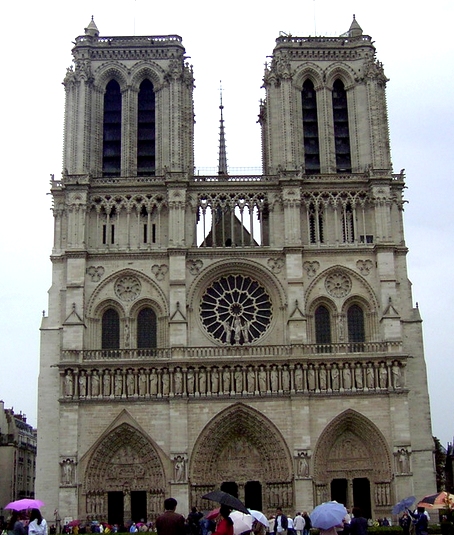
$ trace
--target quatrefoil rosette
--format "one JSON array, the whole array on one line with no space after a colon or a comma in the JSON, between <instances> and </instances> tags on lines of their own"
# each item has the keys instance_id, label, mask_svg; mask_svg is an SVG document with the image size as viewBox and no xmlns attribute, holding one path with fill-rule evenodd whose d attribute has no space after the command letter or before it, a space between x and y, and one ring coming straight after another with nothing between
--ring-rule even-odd
<instances>
[{"instance_id":1,"label":"quatrefoil rosette","mask_svg":"<svg viewBox=\"0 0 454 535\"><path fill-rule=\"evenodd\" d=\"M344 273L340 271L336 271L327 276L325 280L325 287L329 295L336 298L341 298L346 296L350 293L352 286L352 282L349 276Z\"/></svg>"},{"instance_id":2,"label":"quatrefoil rosette","mask_svg":"<svg viewBox=\"0 0 454 535\"><path fill-rule=\"evenodd\" d=\"M203 326L209 335L224 344L239 345L251 343L262 337L269 328L272 317L272 304L271 299L266 290L259 282L248 276L238 275L228 275L218 279L209 286L202 297L200 305L200 315Z\"/></svg>"},{"instance_id":3,"label":"quatrefoil rosette","mask_svg":"<svg viewBox=\"0 0 454 535\"><path fill-rule=\"evenodd\" d=\"M114 287L115 293L122 301L133 301L140 295L141 291L141 284L138 278L133 276L125 276L119 278L116 282Z\"/></svg>"}]
</instances>

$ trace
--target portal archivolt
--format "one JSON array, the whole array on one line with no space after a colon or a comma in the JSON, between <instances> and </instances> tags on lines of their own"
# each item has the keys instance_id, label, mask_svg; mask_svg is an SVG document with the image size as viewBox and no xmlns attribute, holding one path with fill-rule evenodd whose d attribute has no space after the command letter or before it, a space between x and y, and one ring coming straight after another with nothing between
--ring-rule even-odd
<instances>
[{"instance_id":1,"label":"portal archivolt","mask_svg":"<svg viewBox=\"0 0 454 535\"><path fill-rule=\"evenodd\" d=\"M261 485L264 511L278 506L293 507L293 481L291 457L282 435L271 421L257 411L242 404L237 404L221 412L205 427L195 445L189 470L191 485L191 504L206 509L206 503L200 499L204 493L217 488L224 482L235 482L238 487L239 498L244 498L244 489L248 482L254 481Z\"/></svg>"},{"instance_id":2,"label":"portal archivolt","mask_svg":"<svg viewBox=\"0 0 454 535\"><path fill-rule=\"evenodd\" d=\"M368 481L367 485L370 490L365 492L363 509L382 507L387 507L391 505L392 498L390 485L392 474L390 454L385 440L379 429L367 418L353 410L349 409L336 417L327 427L319 438L314 455L314 480L317 504L330 499L337 499L333 494L337 482L344 481L346 486L345 495L342 501L350 507L355 500L355 480Z\"/></svg>"},{"instance_id":3,"label":"portal archivolt","mask_svg":"<svg viewBox=\"0 0 454 535\"><path fill-rule=\"evenodd\" d=\"M147 437L128 423L122 423L105 436L100 442L89 459L86 468L83 489L86 500L86 513L107 517L107 500L109 492L122 492L127 498L133 491L147 491L148 512L153 513L155 508L157 514L162 506L162 499L166 490L163 464L155 448ZM125 513L129 509L125 500Z\"/></svg>"}]
</instances>

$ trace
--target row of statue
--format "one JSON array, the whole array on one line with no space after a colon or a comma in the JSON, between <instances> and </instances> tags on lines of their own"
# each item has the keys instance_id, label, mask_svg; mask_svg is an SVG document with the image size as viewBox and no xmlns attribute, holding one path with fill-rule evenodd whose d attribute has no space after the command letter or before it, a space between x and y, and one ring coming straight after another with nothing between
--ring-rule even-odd
<instances>
[{"instance_id":1,"label":"row of statue","mask_svg":"<svg viewBox=\"0 0 454 535\"><path fill-rule=\"evenodd\" d=\"M405 387L404 363L397 360L390 362L353 362L315 363L290 365L284 364L237 366L184 367L180 366L172 367L97 369L67 369L62 372L62 395L66 398L117 398L183 396L202 395L206 396L219 395L264 395L273 393L372 390L397 390Z\"/></svg>"}]
</instances>

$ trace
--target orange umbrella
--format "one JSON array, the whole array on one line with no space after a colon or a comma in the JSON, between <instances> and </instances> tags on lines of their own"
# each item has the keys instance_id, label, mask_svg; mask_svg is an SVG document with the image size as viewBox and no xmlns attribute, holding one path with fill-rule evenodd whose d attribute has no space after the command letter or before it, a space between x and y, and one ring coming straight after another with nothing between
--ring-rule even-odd
<instances>
[{"instance_id":1,"label":"orange umbrella","mask_svg":"<svg viewBox=\"0 0 454 535\"><path fill-rule=\"evenodd\" d=\"M419 507L424 507L430 509L454 509L454 495L444 491L438 493L430 495L425 496L417 505Z\"/></svg>"}]
</instances>

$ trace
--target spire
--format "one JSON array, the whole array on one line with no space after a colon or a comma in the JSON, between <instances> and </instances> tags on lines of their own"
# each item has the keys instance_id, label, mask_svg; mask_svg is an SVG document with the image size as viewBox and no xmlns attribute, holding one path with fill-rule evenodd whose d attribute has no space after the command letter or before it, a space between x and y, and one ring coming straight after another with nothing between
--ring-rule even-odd
<instances>
[{"instance_id":1,"label":"spire","mask_svg":"<svg viewBox=\"0 0 454 535\"><path fill-rule=\"evenodd\" d=\"M219 154L218 171L218 175L228 175L227 159L226 152L226 145L224 124L223 113L222 92L222 84L220 87L220 107L219 105L220 113L220 122L219 145Z\"/></svg>"},{"instance_id":2,"label":"spire","mask_svg":"<svg viewBox=\"0 0 454 535\"><path fill-rule=\"evenodd\" d=\"M85 29L85 35L88 35L92 37L98 37L99 35L99 31L94 21L93 15L89 24Z\"/></svg>"},{"instance_id":3,"label":"spire","mask_svg":"<svg viewBox=\"0 0 454 535\"><path fill-rule=\"evenodd\" d=\"M362 29L356 20L355 13L353 16L353 20L350 27L348 32L350 37L357 37L362 35L363 33Z\"/></svg>"}]
</instances>

